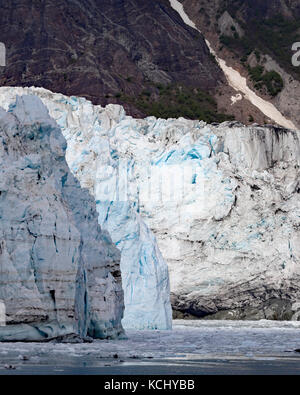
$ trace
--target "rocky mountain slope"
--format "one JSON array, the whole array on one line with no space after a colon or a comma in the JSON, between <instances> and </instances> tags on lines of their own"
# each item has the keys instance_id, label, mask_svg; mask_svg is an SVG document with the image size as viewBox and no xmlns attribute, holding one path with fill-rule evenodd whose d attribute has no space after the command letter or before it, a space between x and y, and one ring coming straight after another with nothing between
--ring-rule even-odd
<instances>
[{"instance_id":1,"label":"rocky mountain slope","mask_svg":"<svg viewBox=\"0 0 300 395\"><path fill-rule=\"evenodd\" d=\"M100 3L94 0L79 1L75 0L42 0L37 2L18 0L12 3L2 0L0 4L0 17L1 39L7 47L7 67L0 67L0 86L36 86L69 95L81 96L91 100L94 104L118 103L123 105L128 114L138 117L150 115L165 118L182 116L189 119L201 119L211 123L235 119L246 124L279 123L251 102L246 94L239 95L226 77L210 52L202 34L185 23L175 10L169 0L146 0L142 2L137 0L105 0ZM188 14L215 49L227 63L248 78L249 85L267 100L272 102L286 118L299 125L297 101L300 89L298 81L299 72L290 66L290 47L297 37L299 12L296 4L282 1L253 2L231 1L182 0ZM263 56L259 56L259 65L253 63L258 53L272 56L271 63ZM280 11L283 19L276 17ZM259 43L259 50L253 43Z\"/></svg>"},{"instance_id":2,"label":"rocky mountain slope","mask_svg":"<svg viewBox=\"0 0 300 395\"><path fill-rule=\"evenodd\" d=\"M300 68L292 65L292 44L300 41L300 0L293 1L285 0L269 0L265 1L253 0L180 0L189 16L197 25L212 45L214 49L221 58L247 78L249 86L258 94L274 104L282 114L292 121L296 126L300 128L299 106L300 84ZM233 105L232 111L234 115L236 110ZM251 120L256 117L251 115Z\"/></svg>"},{"instance_id":3,"label":"rocky mountain slope","mask_svg":"<svg viewBox=\"0 0 300 395\"><path fill-rule=\"evenodd\" d=\"M0 68L0 86L37 86L66 94L86 97L95 104L122 103L130 114L139 117L154 114L158 116L178 116L182 115L214 121L226 119L213 98L218 86L226 83L226 79L211 55L201 34L186 26L177 13L171 8L168 0L102 0L101 4L95 0L43 0L39 1L19 0L12 2L0 0L0 20L1 40L7 47L7 68Z\"/></svg>"},{"instance_id":4,"label":"rocky mountain slope","mask_svg":"<svg viewBox=\"0 0 300 395\"><path fill-rule=\"evenodd\" d=\"M299 132L271 126L245 126L235 122L212 125L199 121L190 121L182 118L165 120L152 117L142 120L127 117L120 106L94 107L83 99L67 98L39 89L27 89L22 91L40 96L68 138L68 160L74 173L95 194L101 224L111 232L113 240L122 247L126 262L130 263L127 247L132 247L131 239L139 252L139 261L129 271L135 280L127 283L126 277L125 294L134 293L147 302L150 311L163 312L168 288L164 274L153 254L157 250L155 238L162 256L169 266L172 304L175 316L186 316L249 319L296 319L299 315L300 238L299 161L300 155ZM164 287L154 304L149 305L147 291L152 292L153 286L142 288L142 283L154 284L153 279ZM144 227L130 227L127 233L123 230L137 217L153 231L154 237L143 239ZM0 100L13 101L15 96L21 89L0 88ZM153 266L157 270L155 279L152 270Z\"/></svg>"},{"instance_id":5,"label":"rocky mountain slope","mask_svg":"<svg viewBox=\"0 0 300 395\"><path fill-rule=\"evenodd\" d=\"M119 263L120 253L111 240L107 232L99 230L94 200L86 190L81 188L79 183L71 173L65 160L66 141L54 120L50 118L47 109L37 97L22 96L13 101L8 112L0 107L0 294L2 315L1 322L8 325L0 327L0 341L36 341L71 335L76 337L111 338L116 337L123 333L121 322L124 305Z\"/></svg>"},{"instance_id":6,"label":"rocky mountain slope","mask_svg":"<svg viewBox=\"0 0 300 395\"><path fill-rule=\"evenodd\" d=\"M156 0L103 0L100 5L94 0L16 1L8 3L0 0L1 39L7 46L7 66L0 68L0 85L41 86L70 96L35 88L0 88L0 104L6 109L16 101L16 94L38 95L67 139L66 158L72 172L95 198L101 228L107 231L121 253L120 265L125 296L125 311L123 323L125 327L167 329L171 327L171 318L168 267L170 272L172 305L176 316L295 319L299 316L299 132L272 126L275 122L295 130L300 127L299 108L300 83L298 69L290 65L292 42L299 41L299 1L278 0L256 1ZM214 123L233 118L251 126L250 128L236 122ZM209 121L190 121L179 117ZM129 115L116 103L121 103ZM114 273L119 279L120 273L117 269ZM79 291L81 301L85 292ZM158 116L143 119L147 115Z\"/></svg>"}]
</instances>

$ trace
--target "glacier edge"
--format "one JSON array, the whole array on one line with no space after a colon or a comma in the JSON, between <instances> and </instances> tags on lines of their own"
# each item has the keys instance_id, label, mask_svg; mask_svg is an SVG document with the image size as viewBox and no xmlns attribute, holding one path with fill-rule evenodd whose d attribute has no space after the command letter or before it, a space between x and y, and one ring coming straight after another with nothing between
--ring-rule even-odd
<instances>
[{"instance_id":1,"label":"glacier edge","mask_svg":"<svg viewBox=\"0 0 300 395\"><path fill-rule=\"evenodd\" d=\"M125 296L128 305L134 295L138 303L132 306L133 316L125 306L124 326L135 323L136 327L168 328L171 324L171 311L169 303L169 282L164 259L168 264L170 275L172 304L175 314L189 314L200 317L211 316L242 319L246 318L295 319L299 316L300 242L299 163L300 159L299 132L272 126L245 126L235 122L209 126L201 121L190 121L183 118L164 120L151 117L141 120L127 116L121 106L109 105L104 108L93 105L85 99L54 94L41 88L0 88L0 106L13 101L16 94L28 93L38 95L61 128L68 142L67 160L82 185L88 188L95 197L101 226L108 230L129 266L123 264L122 273L126 279ZM146 319L138 325L140 317L136 309L142 298L148 298L151 309L138 307ZM132 272L130 257L133 250L138 263ZM136 285L135 281L142 278L149 280L148 284ZM174 196L174 190L179 191L182 196ZM147 295L143 290L153 290ZM136 243L136 235L142 238ZM152 184L147 182L148 177L152 180ZM126 323L126 313L130 317Z\"/></svg>"}]
</instances>

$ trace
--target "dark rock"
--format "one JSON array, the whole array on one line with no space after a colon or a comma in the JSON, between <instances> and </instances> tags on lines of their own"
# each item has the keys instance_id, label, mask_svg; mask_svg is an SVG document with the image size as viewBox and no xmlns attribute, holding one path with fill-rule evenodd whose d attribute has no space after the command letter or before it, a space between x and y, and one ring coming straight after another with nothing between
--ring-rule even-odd
<instances>
[{"instance_id":1,"label":"dark rock","mask_svg":"<svg viewBox=\"0 0 300 395\"><path fill-rule=\"evenodd\" d=\"M29 0L19 0L9 2L1 0L0 5L1 9L0 18L1 41L7 46L7 68L0 68L0 86L37 86L70 95L83 96L93 101L94 104L123 103L129 115L142 116L142 112L138 110L128 101L122 99L122 95L136 96L144 90L152 89L153 84L164 84L175 83L205 90L212 90L221 82L225 83L225 77L212 58L201 34L186 25L178 14L171 8L168 0L132 0L128 1L118 0L83 0L79 1L47 0L36 2Z\"/></svg>"}]
</instances>

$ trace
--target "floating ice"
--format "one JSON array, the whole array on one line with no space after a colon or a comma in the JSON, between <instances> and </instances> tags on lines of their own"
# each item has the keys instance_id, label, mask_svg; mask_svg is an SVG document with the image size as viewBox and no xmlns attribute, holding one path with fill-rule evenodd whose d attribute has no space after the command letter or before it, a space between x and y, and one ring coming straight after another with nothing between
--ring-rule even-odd
<instances>
[{"instance_id":1,"label":"floating ice","mask_svg":"<svg viewBox=\"0 0 300 395\"><path fill-rule=\"evenodd\" d=\"M237 91L242 93L252 104L258 108L269 118L277 123L277 124L287 128L296 129L296 128L292 121L286 119L274 105L258 96L257 94L248 87L246 78L241 76L239 72L231 67L227 66L226 62L218 57L212 47L208 40L206 40L206 43L209 48L211 52L215 57L220 67L223 71L227 79L230 86ZM199 31L194 22L190 19L186 13L182 4L177 0L170 0L170 4L172 8L178 12L185 23L189 26Z\"/></svg>"}]
</instances>

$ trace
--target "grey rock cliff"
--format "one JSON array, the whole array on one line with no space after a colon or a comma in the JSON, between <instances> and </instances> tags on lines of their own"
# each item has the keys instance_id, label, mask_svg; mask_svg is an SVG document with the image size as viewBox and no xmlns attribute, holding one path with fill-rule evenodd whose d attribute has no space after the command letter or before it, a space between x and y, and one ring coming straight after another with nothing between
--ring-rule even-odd
<instances>
[{"instance_id":1,"label":"grey rock cliff","mask_svg":"<svg viewBox=\"0 0 300 395\"><path fill-rule=\"evenodd\" d=\"M71 173L65 160L66 142L55 122L50 117L46 108L37 97L29 96L17 97L15 105L7 112L0 108L0 296L6 311L6 326L0 327L0 341L38 341L73 334L83 338L87 336L98 338L115 337L123 333L121 322L123 314L123 295L119 265L120 253L112 243L108 233L102 232L98 224L95 203L87 190L81 188L79 183Z\"/></svg>"}]
</instances>

